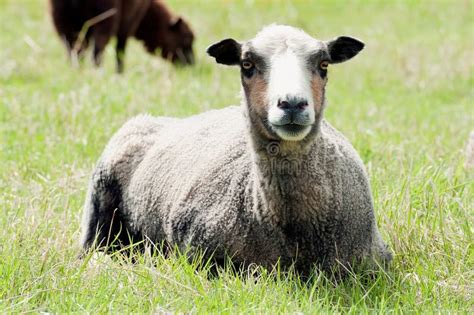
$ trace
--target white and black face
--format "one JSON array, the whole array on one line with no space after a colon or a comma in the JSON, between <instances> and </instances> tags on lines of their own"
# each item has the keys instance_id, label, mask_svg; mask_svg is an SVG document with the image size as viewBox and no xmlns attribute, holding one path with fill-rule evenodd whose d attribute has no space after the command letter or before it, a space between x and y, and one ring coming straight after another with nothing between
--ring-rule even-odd
<instances>
[{"instance_id":1,"label":"white and black face","mask_svg":"<svg viewBox=\"0 0 474 315\"><path fill-rule=\"evenodd\" d=\"M263 29L255 38L242 44L232 39L227 39L208 47L208 53L215 58L218 63L229 65L241 65L241 80L252 122L262 135L270 139L277 139L289 141L299 141L305 139L313 130L318 117L321 117L325 101L325 88L327 80L327 68L329 64L341 62L353 57L364 47L364 43L349 37L339 37L332 41L324 42L314 39L302 31L289 26L273 25Z\"/></svg>"}]
</instances>

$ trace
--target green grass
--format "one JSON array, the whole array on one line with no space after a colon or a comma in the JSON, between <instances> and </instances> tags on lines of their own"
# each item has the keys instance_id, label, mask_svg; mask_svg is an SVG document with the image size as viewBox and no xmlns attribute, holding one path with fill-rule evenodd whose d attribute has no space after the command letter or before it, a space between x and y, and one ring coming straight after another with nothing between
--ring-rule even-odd
<instances>
[{"instance_id":1,"label":"green grass","mask_svg":"<svg viewBox=\"0 0 474 315\"><path fill-rule=\"evenodd\" d=\"M189 19L197 34L197 63L196 67L176 69L160 59L147 55L138 42L131 42L126 55L126 73L120 76L114 73L113 45L108 46L103 69L94 69L88 60L80 69L71 69L65 57L65 52L51 26L45 1L1 0L0 9L0 312L131 312L146 313L163 311L245 313L303 313L434 312L474 313L473 194L473 171L464 169L464 147L470 130L474 128L473 72L474 56L474 21L472 1L398 1L394 3L378 1L299 1L295 2L253 1L170 1L171 6ZM94 259L79 260L79 225L88 177L107 140L129 117L146 112L156 115L186 116L239 102L238 70L215 65L204 53L207 45L226 37L250 39L262 26L272 22L287 23L301 27L318 38L328 39L341 34L353 35L366 41L367 47L355 60L330 68L326 118L350 139L363 158L371 179L379 228L395 254L390 270L366 281L355 275L336 287L319 274L308 284L291 274L261 271L259 275L239 276L227 269L214 278L208 277L206 268L198 271L179 254L171 258L138 256L137 263L101 256Z\"/></svg>"}]
</instances>

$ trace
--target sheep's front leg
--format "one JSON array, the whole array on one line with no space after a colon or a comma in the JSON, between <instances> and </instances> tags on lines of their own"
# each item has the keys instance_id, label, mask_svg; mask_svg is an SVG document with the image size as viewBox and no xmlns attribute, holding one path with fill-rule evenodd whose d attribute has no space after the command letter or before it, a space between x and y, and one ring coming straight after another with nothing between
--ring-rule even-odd
<instances>
[{"instance_id":1,"label":"sheep's front leg","mask_svg":"<svg viewBox=\"0 0 474 315\"><path fill-rule=\"evenodd\" d=\"M117 71L118 73L122 73L124 69L124 60L126 45L127 40L127 36L125 35L120 35L117 37L116 54L116 61Z\"/></svg>"},{"instance_id":2,"label":"sheep's front leg","mask_svg":"<svg viewBox=\"0 0 474 315\"><path fill-rule=\"evenodd\" d=\"M102 59L102 55L104 50L110 39L113 35L116 28L116 19L111 17L93 26L94 51L94 62L96 66L100 66Z\"/></svg>"},{"instance_id":3,"label":"sheep's front leg","mask_svg":"<svg viewBox=\"0 0 474 315\"><path fill-rule=\"evenodd\" d=\"M102 34L99 32L94 32L94 55L93 55L95 66L100 66L101 65L103 52L110 39L110 35L106 34Z\"/></svg>"}]
</instances>

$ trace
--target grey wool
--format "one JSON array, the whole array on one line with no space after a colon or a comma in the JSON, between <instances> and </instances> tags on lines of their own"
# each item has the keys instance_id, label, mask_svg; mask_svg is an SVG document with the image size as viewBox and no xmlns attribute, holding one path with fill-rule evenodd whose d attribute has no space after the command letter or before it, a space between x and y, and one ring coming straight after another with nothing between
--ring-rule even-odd
<instances>
[{"instance_id":1,"label":"grey wool","mask_svg":"<svg viewBox=\"0 0 474 315\"><path fill-rule=\"evenodd\" d=\"M391 253L377 230L369 182L362 161L347 139L322 118L325 105L326 66L348 60L363 48L363 43L347 36L325 42L316 40L300 30L288 26L272 25L265 28L253 39L243 43L230 39L209 46L208 53L220 64L241 66L242 104L181 119L142 115L129 120L110 140L94 170L87 195L83 224L82 246L86 249L103 246L115 239L120 244L146 239L156 243L163 243L192 253L200 251L220 264L230 257L233 263L242 266L256 264L271 269L277 262L285 269L293 265L298 272L306 275L316 268L327 270L365 262L387 264L391 259ZM296 74L302 83L289 92L273 88L280 78L276 68L287 65L278 61L280 57L292 59L300 68ZM306 86L299 93L290 94L301 85ZM294 69L290 68L285 75L290 75Z\"/></svg>"}]
</instances>

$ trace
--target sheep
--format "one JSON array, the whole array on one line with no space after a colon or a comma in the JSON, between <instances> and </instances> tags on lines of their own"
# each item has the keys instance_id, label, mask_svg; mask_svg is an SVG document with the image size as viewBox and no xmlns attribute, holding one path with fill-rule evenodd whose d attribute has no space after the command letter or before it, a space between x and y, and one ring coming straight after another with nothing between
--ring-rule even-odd
<instances>
[{"instance_id":1,"label":"sheep","mask_svg":"<svg viewBox=\"0 0 474 315\"><path fill-rule=\"evenodd\" d=\"M66 46L69 55L74 61L78 57L82 57L92 39L94 43L94 62L97 67L101 64L103 51L113 36L117 36L116 53L117 72L123 72L124 67L123 60L128 37L133 36L143 42L147 51L153 55L160 47L162 57L175 63L191 64L195 61L192 47L194 35L189 25L183 18L174 16L162 0L50 0L51 13L56 30Z\"/></svg>"},{"instance_id":2,"label":"sheep","mask_svg":"<svg viewBox=\"0 0 474 315\"><path fill-rule=\"evenodd\" d=\"M292 266L300 275L307 275L316 269L332 271L358 265L384 265L391 261L391 252L382 239L376 225L369 182L362 161L347 139L322 118L326 103L325 92L328 65L343 62L355 56L365 46L358 39L343 36L327 41L316 40L300 29L282 25L272 25L264 28L251 40L242 43L232 39L225 39L209 47L207 51L219 64L239 66L241 72L242 106L233 106L182 119L146 116L139 116L126 123L110 140L93 173L87 196L83 224L82 245L84 249L110 248L113 239L117 248L144 239L191 253L204 252L204 259L212 258L217 266L230 257L233 264L243 267L256 264L265 268L273 268L277 263L286 270Z\"/></svg>"}]
</instances>

